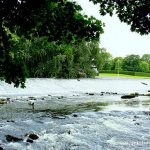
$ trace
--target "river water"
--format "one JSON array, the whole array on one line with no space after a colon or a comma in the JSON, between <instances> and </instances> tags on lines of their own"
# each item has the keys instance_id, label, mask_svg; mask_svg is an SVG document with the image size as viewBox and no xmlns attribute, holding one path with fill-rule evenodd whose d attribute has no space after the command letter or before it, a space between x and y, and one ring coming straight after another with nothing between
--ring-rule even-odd
<instances>
[{"instance_id":1,"label":"river water","mask_svg":"<svg viewBox=\"0 0 150 150\"><path fill-rule=\"evenodd\" d=\"M82 79L78 80L74 79L67 80L63 79L28 79L26 85L25 89L16 88L1 81L0 84L0 95L1 99L7 99L7 104L0 104L0 148L7 150L113 150L148 150L150 146L150 115L149 111L150 103L150 96L139 96L132 99L121 99L122 95L133 93L147 94L150 89L150 79L137 79L115 78L97 78L95 79ZM23 139L17 142L13 141L8 141L5 137L8 135ZM30 134L36 134L39 138L30 142L28 140Z\"/></svg>"}]
</instances>

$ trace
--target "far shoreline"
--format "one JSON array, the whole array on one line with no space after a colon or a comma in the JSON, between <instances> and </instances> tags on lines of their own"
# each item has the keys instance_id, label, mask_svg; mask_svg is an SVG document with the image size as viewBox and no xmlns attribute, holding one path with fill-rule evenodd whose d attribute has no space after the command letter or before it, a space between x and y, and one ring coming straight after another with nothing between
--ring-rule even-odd
<instances>
[{"instance_id":1,"label":"far shoreline","mask_svg":"<svg viewBox=\"0 0 150 150\"><path fill-rule=\"evenodd\" d=\"M117 77L122 78L135 79L150 79L150 77L144 76L136 76L123 74L119 74L109 73L101 73L100 72L99 77L108 77L119 78Z\"/></svg>"}]
</instances>

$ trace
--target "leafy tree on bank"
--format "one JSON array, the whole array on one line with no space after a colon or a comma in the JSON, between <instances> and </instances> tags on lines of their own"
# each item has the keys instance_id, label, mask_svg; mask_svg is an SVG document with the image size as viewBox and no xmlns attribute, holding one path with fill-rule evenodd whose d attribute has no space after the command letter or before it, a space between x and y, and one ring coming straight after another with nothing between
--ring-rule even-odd
<instances>
[{"instance_id":1,"label":"leafy tree on bank","mask_svg":"<svg viewBox=\"0 0 150 150\"><path fill-rule=\"evenodd\" d=\"M147 62L149 65L149 71L150 69L150 54L144 54L141 59L143 61Z\"/></svg>"},{"instance_id":2,"label":"leafy tree on bank","mask_svg":"<svg viewBox=\"0 0 150 150\"><path fill-rule=\"evenodd\" d=\"M14 54L21 58L19 59L24 61L27 67L28 73L30 77L45 77L64 78L68 78L89 77L93 77L97 74L96 73L94 68L98 68L99 63L98 59L100 54L99 51L98 42L87 42L84 40L81 42L77 44L59 44L59 45L55 42L49 42L47 37L42 37L38 38L34 38L30 41L23 38L21 38L19 43L15 45L14 44L13 50L17 49L17 51L12 54ZM23 45L27 45L23 48L21 42L23 42Z\"/></svg>"},{"instance_id":3,"label":"leafy tree on bank","mask_svg":"<svg viewBox=\"0 0 150 150\"><path fill-rule=\"evenodd\" d=\"M112 66L111 70L112 70L119 71L117 70L121 71L122 70L122 66L123 58L121 57L117 57L113 59L112 62Z\"/></svg>"},{"instance_id":4,"label":"leafy tree on bank","mask_svg":"<svg viewBox=\"0 0 150 150\"><path fill-rule=\"evenodd\" d=\"M6 30L7 27L11 33L16 33L19 37L23 36L29 40L33 37L41 37L46 36L49 38L50 42L54 41L60 44L65 42L66 43L75 43L82 40L83 37L87 41L94 40L98 40L99 36L102 32L102 25L99 21L92 17L90 18L84 16L80 13L81 7L72 2L65 0L50 1L46 0L39 0L38 2L35 0L19 0L21 1L13 0L0 0L0 15L1 13L0 22L2 23L0 26L0 64L1 76L9 83L15 83L15 86L18 86L21 82L22 86L24 86L26 75L26 70L25 72L26 64L21 60L15 60L14 54L10 50L14 47L9 43L12 38L10 34ZM150 2L146 0L129 1L123 0L113 0L109 1L105 0L97 1L99 0L91 0L94 4L99 3L100 5L100 13L104 16L107 12L112 16L114 9L121 21L128 23L131 27L131 30L137 32L141 34L148 34L150 31L150 17L149 19Z\"/></svg>"},{"instance_id":5,"label":"leafy tree on bank","mask_svg":"<svg viewBox=\"0 0 150 150\"><path fill-rule=\"evenodd\" d=\"M0 28L0 53L1 75L7 83L14 83L16 87L21 83L22 86L24 86L26 75L25 71L26 65L23 60L17 61L15 57L11 57L14 55L10 55L11 50L14 45L9 42L13 39L12 34L16 34L19 37L25 36L24 37L29 40L37 37L41 37L46 36L50 42L54 41L58 44L66 43L76 43L82 41L83 39L86 41L97 40L98 42L101 33L103 33L102 25L101 21L98 20L93 17L87 17L86 15L82 15L81 12L82 8L74 2L72 2L65 0L50 1L48 0L41 0L37 2L36 0L23 0L19 1L13 0L10 1L6 0L5 1L1 0L0 3L0 13L2 17L0 19L1 23Z\"/></svg>"},{"instance_id":6,"label":"leafy tree on bank","mask_svg":"<svg viewBox=\"0 0 150 150\"><path fill-rule=\"evenodd\" d=\"M122 64L122 69L125 71L132 71L136 72L139 71L140 61L140 56L138 55L131 54L133 55L129 55L124 58Z\"/></svg>"},{"instance_id":7,"label":"leafy tree on bank","mask_svg":"<svg viewBox=\"0 0 150 150\"><path fill-rule=\"evenodd\" d=\"M100 64L99 65L98 71L99 69L99 71L102 70L110 70L112 66L112 57L110 53L105 50L107 49L103 48L100 48L99 52L99 56L98 60Z\"/></svg>"},{"instance_id":8,"label":"leafy tree on bank","mask_svg":"<svg viewBox=\"0 0 150 150\"><path fill-rule=\"evenodd\" d=\"M141 34L141 35L145 34L149 34L150 32L150 1L148 0L89 0L91 1L95 4L99 4L100 8L99 12L100 12L101 15L105 15L108 14L111 16L115 13L121 21L126 23L131 26L131 31L133 31Z\"/></svg>"},{"instance_id":9,"label":"leafy tree on bank","mask_svg":"<svg viewBox=\"0 0 150 150\"><path fill-rule=\"evenodd\" d=\"M146 62L150 64L150 54L144 54L141 59Z\"/></svg>"},{"instance_id":10,"label":"leafy tree on bank","mask_svg":"<svg viewBox=\"0 0 150 150\"><path fill-rule=\"evenodd\" d=\"M149 72L149 64L148 63L144 61L140 61L139 70L137 71L142 72Z\"/></svg>"}]
</instances>

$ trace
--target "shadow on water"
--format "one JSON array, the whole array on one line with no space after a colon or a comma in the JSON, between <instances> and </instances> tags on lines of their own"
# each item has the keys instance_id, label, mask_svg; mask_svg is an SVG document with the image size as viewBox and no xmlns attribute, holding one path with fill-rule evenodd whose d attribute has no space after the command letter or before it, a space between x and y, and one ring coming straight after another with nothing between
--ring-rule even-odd
<instances>
[{"instance_id":1,"label":"shadow on water","mask_svg":"<svg viewBox=\"0 0 150 150\"><path fill-rule=\"evenodd\" d=\"M62 116L67 115L78 112L94 111L96 112L99 111L103 110L105 107L106 106L109 104L105 102L85 102L87 103L82 103L71 105L65 105L62 107L51 108L40 110L34 110L35 113L40 112L44 112L49 113L53 116L58 116L56 115L60 116L60 115Z\"/></svg>"}]
</instances>

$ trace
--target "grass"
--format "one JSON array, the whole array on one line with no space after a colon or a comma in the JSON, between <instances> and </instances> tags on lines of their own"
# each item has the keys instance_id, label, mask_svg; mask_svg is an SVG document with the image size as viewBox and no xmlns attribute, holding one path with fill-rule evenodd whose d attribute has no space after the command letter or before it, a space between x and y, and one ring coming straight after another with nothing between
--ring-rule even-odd
<instances>
[{"instance_id":1,"label":"grass","mask_svg":"<svg viewBox=\"0 0 150 150\"><path fill-rule=\"evenodd\" d=\"M150 79L150 77L142 76L135 76L131 75L121 74L117 75L119 74L107 73L100 73L99 76L102 77L113 77L126 78L143 78Z\"/></svg>"}]
</instances>

